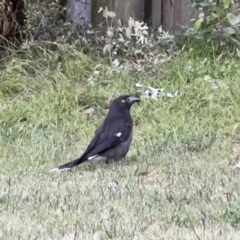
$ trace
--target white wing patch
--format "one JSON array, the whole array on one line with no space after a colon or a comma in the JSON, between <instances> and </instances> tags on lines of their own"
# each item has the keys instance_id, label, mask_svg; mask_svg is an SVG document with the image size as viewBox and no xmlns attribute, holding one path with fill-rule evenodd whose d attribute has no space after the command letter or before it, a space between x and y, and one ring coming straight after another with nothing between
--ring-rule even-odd
<instances>
[{"instance_id":1,"label":"white wing patch","mask_svg":"<svg viewBox=\"0 0 240 240\"><path fill-rule=\"evenodd\" d=\"M99 155L93 155L95 156L88 157L89 162L90 161L97 157Z\"/></svg>"},{"instance_id":2,"label":"white wing patch","mask_svg":"<svg viewBox=\"0 0 240 240\"><path fill-rule=\"evenodd\" d=\"M122 133L120 132L116 134L117 137L121 137Z\"/></svg>"}]
</instances>

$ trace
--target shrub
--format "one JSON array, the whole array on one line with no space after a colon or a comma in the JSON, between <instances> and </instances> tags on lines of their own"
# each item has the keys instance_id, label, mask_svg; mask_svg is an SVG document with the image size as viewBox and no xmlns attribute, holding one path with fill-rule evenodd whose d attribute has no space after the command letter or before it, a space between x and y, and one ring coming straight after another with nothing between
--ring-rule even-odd
<instances>
[{"instance_id":1,"label":"shrub","mask_svg":"<svg viewBox=\"0 0 240 240\"><path fill-rule=\"evenodd\" d=\"M199 18L195 22L194 27L187 29L184 33L185 36L190 36L199 39L208 41L215 40L221 41L223 43L230 41L236 44L240 45L240 14L239 1L235 0L192 0L191 5L194 9L202 10L202 13L200 13Z\"/></svg>"}]
</instances>

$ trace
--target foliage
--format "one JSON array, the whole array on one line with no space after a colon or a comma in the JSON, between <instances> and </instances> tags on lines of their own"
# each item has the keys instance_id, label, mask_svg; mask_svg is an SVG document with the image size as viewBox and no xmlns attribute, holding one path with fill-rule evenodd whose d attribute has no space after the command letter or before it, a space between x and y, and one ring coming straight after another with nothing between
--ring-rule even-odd
<instances>
[{"instance_id":1,"label":"foliage","mask_svg":"<svg viewBox=\"0 0 240 240\"><path fill-rule=\"evenodd\" d=\"M16 36L19 34L20 27L23 26L24 21L25 17L23 12L24 10L24 0L3 0L0 4L0 45L4 42L11 37Z\"/></svg>"},{"instance_id":2,"label":"foliage","mask_svg":"<svg viewBox=\"0 0 240 240\"><path fill-rule=\"evenodd\" d=\"M194 37L198 39L209 41L216 39L224 43L230 41L238 45L240 44L240 16L239 1L234 0L224 0L220 1L212 0L197 0L199 1L192 0L191 7L202 11L198 17L200 18L195 21L194 27L187 29L184 33L185 36L190 36Z\"/></svg>"},{"instance_id":3,"label":"foliage","mask_svg":"<svg viewBox=\"0 0 240 240\"><path fill-rule=\"evenodd\" d=\"M106 9L100 8L99 12L103 11L103 16L106 20L107 28L105 39L105 44L103 48L103 53L108 52L110 57L119 55L119 53L123 54L128 57L133 56L139 59L143 58L147 61L154 59L156 63L160 61L155 57L167 52L171 57L172 57L176 50L175 40L173 35L171 35L167 32L164 32L161 27L155 32L151 31L148 27L146 23L137 21L130 17L128 22L128 26L122 26L121 21L118 19L117 24L113 24L112 18L116 17L116 14L114 12L108 11L107 7L104 8ZM108 19L111 18L111 20Z\"/></svg>"},{"instance_id":4,"label":"foliage","mask_svg":"<svg viewBox=\"0 0 240 240\"><path fill-rule=\"evenodd\" d=\"M64 23L65 20L66 8L62 7L61 0L51 0L38 3L33 3L29 0L26 0L25 13L26 11L26 19L24 32L26 41L39 41L39 45L43 41L55 41L59 35L67 29Z\"/></svg>"},{"instance_id":5,"label":"foliage","mask_svg":"<svg viewBox=\"0 0 240 240\"><path fill-rule=\"evenodd\" d=\"M27 14L26 13L27 19L25 32L28 37L27 41L29 45L38 45L46 47L52 47L48 43L53 41L60 44L69 44L77 47L86 53L93 53L96 55L104 55L108 54L111 65L116 58L118 57L137 61L138 63L143 59L150 64L156 64L156 63L171 59L175 54L177 49L174 36L169 34L168 32L164 32L161 27L157 31L153 31L146 26L143 22L136 21L130 17L128 26L123 26L120 21L113 21L113 18L118 19L115 13L107 10L107 8L98 10L100 14L101 10L106 21L99 26L93 26L89 24L85 26L77 26L76 30L73 32L70 23L65 22L64 14L66 13L67 9L62 7L59 1L57 2L51 2L47 5L48 7L37 4L29 4L26 6Z\"/></svg>"}]
</instances>

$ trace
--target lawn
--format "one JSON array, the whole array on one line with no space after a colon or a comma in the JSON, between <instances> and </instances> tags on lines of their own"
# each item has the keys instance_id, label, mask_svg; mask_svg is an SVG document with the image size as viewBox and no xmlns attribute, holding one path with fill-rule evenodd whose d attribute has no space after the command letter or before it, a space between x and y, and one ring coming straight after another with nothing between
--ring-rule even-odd
<instances>
[{"instance_id":1,"label":"lawn","mask_svg":"<svg viewBox=\"0 0 240 240\"><path fill-rule=\"evenodd\" d=\"M240 64L237 54L224 48L199 46L186 48L170 61L153 66L155 71L139 71L126 68L122 70L109 68L108 60L89 56L67 45L58 45L56 50L52 51L36 47L30 47L6 60L0 67L0 209L0 239L139 239L186 239L240 239L240 202L239 171L232 168L238 155L238 149L240 110L239 86ZM111 100L121 94L137 94L142 96L142 103L134 105L131 112L134 120L134 139L129 153L124 161L110 164L100 163L86 163L75 168L73 172L53 173L49 170L65 163L79 156L85 150L95 131L106 115ZM157 100L145 97L136 83L157 88L164 88L165 92L174 93L178 91L179 95L171 98L163 95ZM94 114L85 114L89 108L94 108Z\"/></svg>"}]
</instances>

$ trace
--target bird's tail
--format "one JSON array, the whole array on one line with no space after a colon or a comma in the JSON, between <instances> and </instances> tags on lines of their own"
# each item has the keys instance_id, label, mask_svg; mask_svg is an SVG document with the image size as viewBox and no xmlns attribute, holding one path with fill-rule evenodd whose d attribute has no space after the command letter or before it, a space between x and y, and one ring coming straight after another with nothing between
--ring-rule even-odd
<instances>
[{"instance_id":1,"label":"bird's tail","mask_svg":"<svg viewBox=\"0 0 240 240\"><path fill-rule=\"evenodd\" d=\"M65 164L53 169L51 169L51 172L58 172L70 170L78 165L83 163L89 160L87 159L84 155L70 162Z\"/></svg>"}]
</instances>

